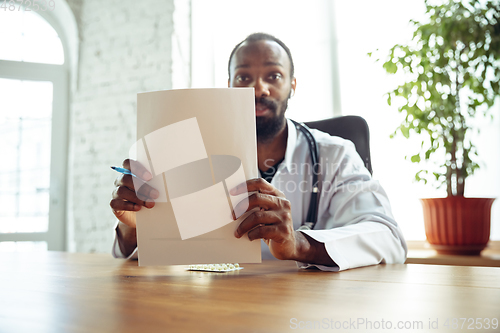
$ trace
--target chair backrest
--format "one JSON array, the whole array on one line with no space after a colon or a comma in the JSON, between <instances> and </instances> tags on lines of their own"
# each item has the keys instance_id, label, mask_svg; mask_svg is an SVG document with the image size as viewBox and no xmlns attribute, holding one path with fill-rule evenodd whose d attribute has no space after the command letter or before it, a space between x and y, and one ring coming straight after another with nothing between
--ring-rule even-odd
<instances>
[{"instance_id":1,"label":"chair backrest","mask_svg":"<svg viewBox=\"0 0 500 333\"><path fill-rule=\"evenodd\" d=\"M372 175L373 172L371 162L369 140L369 128L367 123L361 116L341 116L322 120L304 123L309 127L320 130L334 136L338 136L353 142L359 155L360 155L366 167Z\"/></svg>"}]
</instances>

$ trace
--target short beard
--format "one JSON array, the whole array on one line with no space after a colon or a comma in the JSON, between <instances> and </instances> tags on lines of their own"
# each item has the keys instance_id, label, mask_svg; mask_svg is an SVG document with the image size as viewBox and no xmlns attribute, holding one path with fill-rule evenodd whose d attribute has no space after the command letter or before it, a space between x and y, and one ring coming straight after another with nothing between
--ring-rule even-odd
<instances>
[{"instance_id":1,"label":"short beard","mask_svg":"<svg viewBox=\"0 0 500 333\"><path fill-rule=\"evenodd\" d=\"M261 143L267 143L271 142L278 133L282 130L286 123L285 112L287 108L288 103L288 99L285 99L278 107L277 103L272 102L265 99L265 97L255 101L261 103L268 107L272 114L271 118L261 117L256 117L257 141ZM281 112L281 114L278 114L278 108Z\"/></svg>"}]
</instances>

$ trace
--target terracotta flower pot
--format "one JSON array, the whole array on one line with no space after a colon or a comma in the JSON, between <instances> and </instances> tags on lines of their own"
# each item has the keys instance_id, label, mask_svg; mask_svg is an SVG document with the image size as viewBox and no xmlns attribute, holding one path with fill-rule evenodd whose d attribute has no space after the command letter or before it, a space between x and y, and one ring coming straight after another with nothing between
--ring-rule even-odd
<instances>
[{"instance_id":1,"label":"terracotta flower pot","mask_svg":"<svg viewBox=\"0 0 500 333\"><path fill-rule=\"evenodd\" d=\"M486 246L489 240L490 234L490 227L491 207L495 199L489 198L475 198L455 197L451 196L446 198L420 199L423 206L424 217L426 236L429 243L438 253L445 254L478 255Z\"/></svg>"}]
</instances>

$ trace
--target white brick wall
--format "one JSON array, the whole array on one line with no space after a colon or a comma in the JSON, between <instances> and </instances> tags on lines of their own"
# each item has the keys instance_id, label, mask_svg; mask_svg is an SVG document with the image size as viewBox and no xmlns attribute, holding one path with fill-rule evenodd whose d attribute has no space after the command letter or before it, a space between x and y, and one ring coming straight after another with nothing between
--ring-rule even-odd
<instances>
[{"instance_id":1,"label":"white brick wall","mask_svg":"<svg viewBox=\"0 0 500 333\"><path fill-rule=\"evenodd\" d=\"M116 173L110 169L110 165L120 165L123 159L127 157L129 148L136 138L136 96L137 92L172 88L171 72L174 0L69 0L68 2L74 12L79 26L80 44L79 74L77 91L71 97L68 207L68 250L80 252L110 252L113 236L114 217L109 208L109 202Z\"/></svg>"}]
</instances>

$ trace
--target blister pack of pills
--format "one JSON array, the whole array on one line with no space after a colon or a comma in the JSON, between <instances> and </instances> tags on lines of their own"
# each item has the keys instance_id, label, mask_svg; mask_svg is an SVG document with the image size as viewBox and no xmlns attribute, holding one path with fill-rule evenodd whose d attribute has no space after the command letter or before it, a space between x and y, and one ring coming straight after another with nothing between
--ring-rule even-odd
<instances>
[{"instance_id":1,"label":"blister pack of pills","mask_svg":"<svg viewBox=\"0 0 500 333\"><path fill-rule=\"evenodd\" d=\"M205 264L189 265L187 269L187 270L196 271L218 272L222 272L220 273L234 271L243 269L243 267L240 267L238 263L233 264L229 263L225 263L227 264Z\"/></svg>"}]
</instances>

